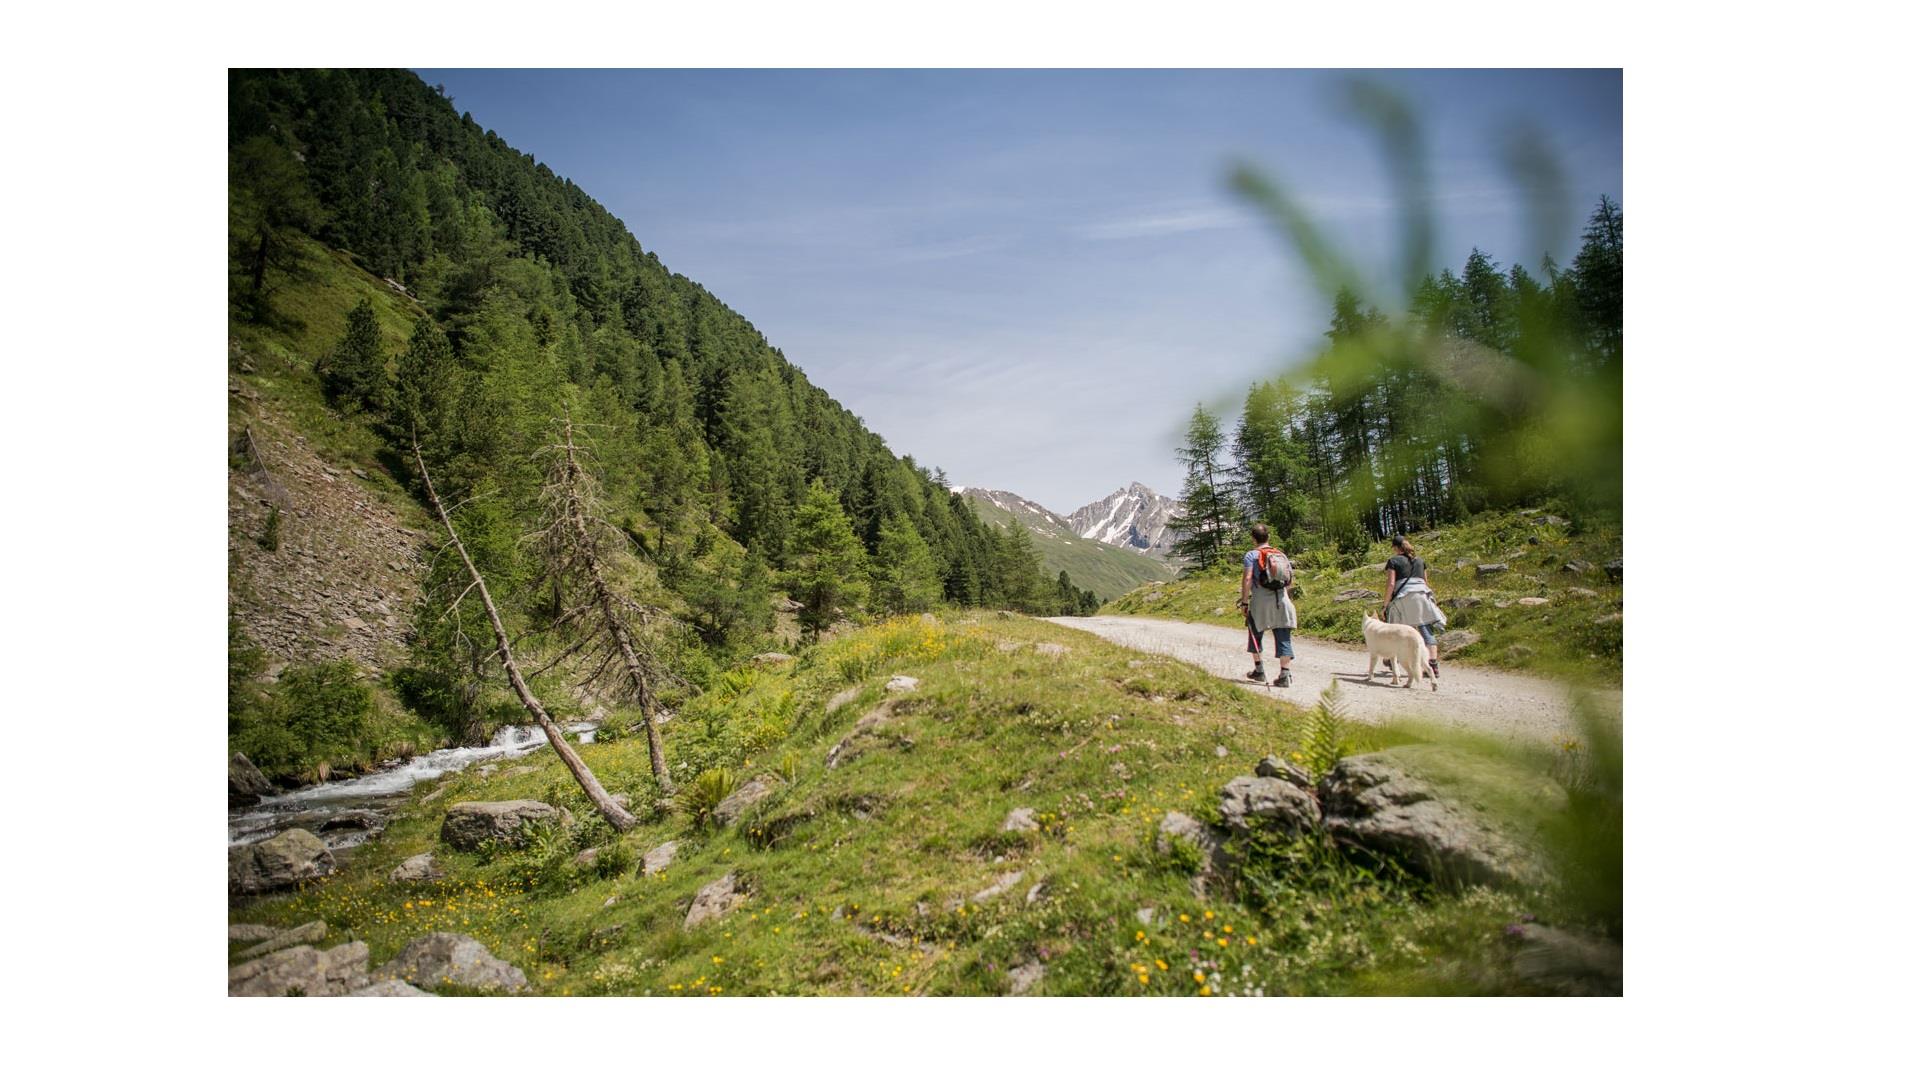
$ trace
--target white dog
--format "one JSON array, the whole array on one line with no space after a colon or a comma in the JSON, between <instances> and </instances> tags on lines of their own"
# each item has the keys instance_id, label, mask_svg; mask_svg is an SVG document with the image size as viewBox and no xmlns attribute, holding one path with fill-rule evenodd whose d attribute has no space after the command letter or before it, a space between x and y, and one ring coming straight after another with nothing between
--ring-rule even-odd
<instances>
[{"instance_id":1,"label":"white dog","mask_svg":"<svg viewBox=\"0 0 1920 1080\"><path fill-rule=\"evenodd\" d=\"M1418 629L1412 625L1386 623L1368 613L1363 616L1363 632L1368 650L1367 681L1372 682L1376 658L1383 658L1391 664L1397 661L1400 669L1406 672L1406 688L1412 688L1416 677L1427 677L1433 690L1437 691L1437 681L1428 662L1427 649ZM1397 673L1390 673L1389 686L1397 685Z\"/></svg>"}]
</instances>

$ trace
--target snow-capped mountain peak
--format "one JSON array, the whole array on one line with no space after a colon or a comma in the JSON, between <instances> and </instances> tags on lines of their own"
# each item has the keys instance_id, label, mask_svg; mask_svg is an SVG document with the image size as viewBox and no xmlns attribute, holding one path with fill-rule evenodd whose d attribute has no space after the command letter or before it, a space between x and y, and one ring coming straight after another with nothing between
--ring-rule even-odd
<instances>
[{"instance_id":1,"label":"snow-capped mountain peak","mask_svg":"<svg viewBox=\"0 0 1920 1080\"><path fill-rule=\"evenodd\" d=\"M1134 482L1103 499L1082 507L1068 516L1068 524L1075 535L1104 543L1131 548L1163 558L1170 554L1173 540L1167 523L1177 510L1177 501L1160 495L1141 483Z\"/></svg>"}]
</instances>

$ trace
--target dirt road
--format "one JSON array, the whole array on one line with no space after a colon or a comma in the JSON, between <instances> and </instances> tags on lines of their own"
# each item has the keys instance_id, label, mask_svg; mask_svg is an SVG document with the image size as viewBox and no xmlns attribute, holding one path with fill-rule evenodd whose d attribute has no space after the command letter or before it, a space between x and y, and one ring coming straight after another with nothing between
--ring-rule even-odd
<instances>
[{"instance_id":1,"label":"dirt road","mask_svg":"<svg viewBox=\"0 0 1920 1080\"><path fill-rule=\"evenodd\" d=\"M1568 690L1553 681L1455 664L1443 664L1438 692L1431 691L1423 679L1413 689L1389 688L1383 675L1366 683L1366 653L1358 647L1294 636L1293 686L1286 688L1260 687L1244 678L1251 665L1243 631L1211 625L1131 616L1052 617L1052 623L1086 631L1130 649L1173 657L1244 686L1251 692L1266 694L1303 706L1310 706L1331 681L1337 681L1350 717L1372 723L1392 718L1405 718L1509 736L1544 740L1574 733L1575 728ZM1617 713L1619 696L1615 693L1603 696L1603 705ZM1269 679L1278 671L1272 657L1266 660Z\"/></svg>"}]
</instances>

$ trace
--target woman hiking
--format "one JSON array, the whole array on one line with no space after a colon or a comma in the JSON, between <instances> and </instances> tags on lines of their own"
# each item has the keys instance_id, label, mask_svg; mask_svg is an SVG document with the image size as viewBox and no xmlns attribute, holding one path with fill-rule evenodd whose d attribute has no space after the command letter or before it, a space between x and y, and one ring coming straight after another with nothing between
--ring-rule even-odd
<instances>
[{"instance_id":1,"label":"woman hiking","mask_svg":"<svg viewBox=\"0 0 1920 1080\"><path fill-rule=\"evenodd\" d=\"M1395 535L1391 542L1395 553L1386 564L1386 600L1381 615L1383 621L1416 626L1427 647L1436 680L1439 672L1435 627L1443 629L1446 621L1425 578L1426 564L1417 554L1413 545L1404 535Z\"/></svg>"},{"instance_id":2,"label":"woman hiking","mask_svg":"<svg viewBox=\"0 0 1920 1080\"><path fill-rule=\"evenodd\" d=\"M1294 655L1290 633L1297 624L1297 615L1289 595L1293 574L1291 564L1283 552L1268 544L1269 531L1266 525L1256 523L1249 530L1257 546L1243 555L1243 571L1238 604L1246 618L1248 632L1247 649L1254 656L1254 665L1246 678L1264 683L1266 678L1261 655L1263 634L1272 630L1279 672L1271 684L1277 687L1291 686L1290 666Z\"/></svg>"}]
</instances>

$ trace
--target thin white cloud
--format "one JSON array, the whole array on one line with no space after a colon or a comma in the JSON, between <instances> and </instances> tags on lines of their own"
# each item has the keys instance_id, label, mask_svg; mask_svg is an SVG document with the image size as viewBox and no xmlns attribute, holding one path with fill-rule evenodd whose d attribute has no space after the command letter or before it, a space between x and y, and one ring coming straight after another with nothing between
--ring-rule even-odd
<instances>
[{"instance_id":1,"label":"thin white cloud","mask_svg":"<svg viewBox=\"0 0 1920 1080\"><path fill-rule=\"evenodd\" d=\"M1144 211L1138 214L1083 226L1076 230L1081 237L1092 240L1121 240L1173 235L1245 226L1250 219L1244 212L1228 207L1204 207L1177 211Z\"/></svg>"}]
</instances>

